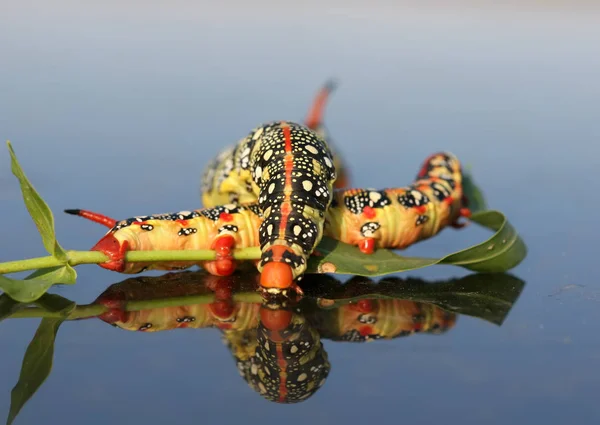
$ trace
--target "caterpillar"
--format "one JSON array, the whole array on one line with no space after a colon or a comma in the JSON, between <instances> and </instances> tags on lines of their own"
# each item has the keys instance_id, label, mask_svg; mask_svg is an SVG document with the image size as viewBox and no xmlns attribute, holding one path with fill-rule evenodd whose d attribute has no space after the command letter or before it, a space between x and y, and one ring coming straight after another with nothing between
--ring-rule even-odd
<instances>
[{"instance_id":1,"label":"caterpillar","mask_svg":"<svg viewBox=\"0 0 600 425\"><path fill-rule=\"evenodd\" d=\"M201 189L200 193L203 206L208 208L233 202L240 204L254 203L258 202L258 196L251 186L249 179L239 184L236 190L230 191L222 189L222 184L230 175L234 168L236 146L229 146L218 153L207 165L201 176ZM350 181L349 173L339 152L335 150L329 134L324 124L324 111L327 100L337 85L333 80L329 80L318 91L304 121L306 127L314 132L327 143L333 157L333 162L337 177L334 183L334 188L343 188L348 186Z\"/></svg>"},{"instance_id":2,"label":"caterpillar","mask_svg":"<svg viewBox=\"0 0 600 425\"><path fill-rule=\"evenodd\" d=\"M273 293L279 293L282 287L297 287L293 281L302 275L306 268L306 260L322 237L324 211L328 208L333 188L344 186L349 182L345 170L338 186L336 185L340 155L334 154L326 139L328 135L323 122L324 105L336 84L330 80L319 91L305 121L305 128L296 123L280 122L268 123L255 129L236 145L224 149L209 164L202 177L202 199L204 207L213 207L225 202L239 204L258 203L259 208L264 214L264 222L259 237L262 254L258 267L262 273L262 286Z\"/></svg>"},{"instance_id":3,"label":"caterpillar","mask_svg":"<svg viewBox=\"0 0 600 425\"><path fill-rule=\"evenodd\" d=\"M348 302L332 309L321 309L317 298L305 298L295 305L286 307L272 302L233 302L233 294L253 290L259 279L256 274L247 275L240 281L237 276L217 277L195 272L186 272L156 277L136 278L112 285L94 301L111 309L98 317L103 321L121 329L138 332L154 332L185 328L217 328L221 333L223 342L231 353L240 374L250 387L266 399L278 403L295 403L304 401L316 393L326 383L331 367L322 339L357 343L380 339L390 339L422 333L441 334L456 324L456 315L434 305L400 299L383 299L369 298L354 302ZM182 301L180 305L143 310L125 311L123 307L129 301L191 296L214 292L214 300L209 303L193 303ZM348 288L337 279L312 276L307 281L314 280L322 285ZM366 279L367 285L378 287L373 281Z\"/></svg>"},{"instance_id":4,"label":"caterpillar","mask_svg":"<svg viewBox=\"0 0 600 425\"><path fill-rule=\"evenodd\" d=\"M119 221L85 210L64 210L68 213L81 216L111 228L92 249L106 253L110 260L99 266L123 273L138 273L147 269L170 270L187 268L196 264L216 275L228 275L234 272L236 264L231 255L232 249L261 246L261 236L273 221L266 218L258 203L244 205L233 204L189 211L135 217ZM371 254L378 249L402 249L440 233L446 227L462 228L465 224L458 221L462 217L469 217L468 201L462 192L462 174L460 162L452 153L441 152L429 156L422 165L414 183L405 187L378 190L372 189L338 189L333 192L331 203L323 215L323 235L356 246L364 253ZM216 249L216 260L197 262L127 263L123 259L127 250L164 250ZM309 234L301 224L308 221L298 214L289 216L290 224L286 226L286 232L301 237ZM290 280L278 282L277 291L286 292L292 285ZM273 282L265 285L264 272L261 278L261 289L273 291ZM317 239L313 230L310 242L303 246L315 244ZM269 216L282 219L279 213ZM260 271L260 263L258 259L255 263ZM296 292L303 292L296 284Z\"/></svg>"},{"instance_id":5,"label":"caterpillar","mask_svg":"<svg viewBox=\"0 0 600 425\"><path fill-rule=\"evenodd\" d=\"M325 212L330 204L336 175L332 154L324 140L311 130L300 124L284 121L276 121L259 126L233 148L224 162L224 178L216 188L207 188L208 192L229 193L233 204L246 204L255 200L251 196L258 196L257 205L263 217L258 233L261 257L256 266L261 273L261 286L271 293L279 293L282 287L296 287L294 280L303 274L307 266L307 259L322 238Z\"/></svg>"}]
</instances>

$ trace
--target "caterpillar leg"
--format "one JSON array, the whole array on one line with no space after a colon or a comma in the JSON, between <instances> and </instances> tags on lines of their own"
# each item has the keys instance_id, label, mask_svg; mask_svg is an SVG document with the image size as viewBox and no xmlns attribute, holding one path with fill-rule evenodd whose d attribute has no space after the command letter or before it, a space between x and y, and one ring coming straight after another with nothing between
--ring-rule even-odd
<instances>
[{"instance_id":1,"label":"caterpillar leg","mask_svg":"<svg viewBox=\"0 0 600 425\"><path fill-rule=\"evenodd\" d=\"M358 247L362 253L367 254L373 254L375 250L376 242L374 238L367 238L360 240L358 243Z\"/></svg>"},{"instance_id":2,"label":"caterpillar leg","mask_svg":"<svg viewBox=\"0 0 600 425\"><path fill-rule=\"evenodd\" d=\"M119 322L126 322L128 318L128 312L126 312L124 308L125 302L125 296L121 293L119 294L114 294L110 296L103 294L96 301L96 303L100 304L107 308L107 311L97 316L97 318L109 324L113 324Z\"/></svg>"},{"instance_id":3,"label":"caterpillar leg","mask_svg":"<svg viewBox=\"0 0 600 425\"><path fill-rule=\"evenodd\" d=\"M210 248L216 251L216 259L213 261L208 261L203 264L203 268L207 270L211 274L218 276L227 276L232 274L236 268L236 264L232 254L235 247L235 240L233 236L228 234L224 234L216 238Z\"/></svg>"},{"instance_id":4,"label":"caterpillar leg","mask_svg":"<svg viewBox=\"0 0 600 425\"><path fill-rule=\"evenodd\" d=\"M231 280L228 278L218 278L216 282L210 282L209 287L215 292L215 301L209 304L209 309L214 317L218 319L221 325L216 325L221 328L229 328L230 326L229 322L232 318L235 312L235 304L232 297L233 293L232 291L233 287Z\"/></svg>"},{"instance_id":5,"label":"caterpillar leg","mask_svg":"<svg viewBox=\"0 0 600 425\"><path fill-rule=\"evenodd\" d=\"M471 212L469 208L463 207L462 209L461 207L459 214L459 218L463 217L467 218L471 217ZM456 229L460 229L465 227L468 223L462 223L458 222L458 219L456 220L450 224L450 226Z\"/></svg>"}]
</instances>

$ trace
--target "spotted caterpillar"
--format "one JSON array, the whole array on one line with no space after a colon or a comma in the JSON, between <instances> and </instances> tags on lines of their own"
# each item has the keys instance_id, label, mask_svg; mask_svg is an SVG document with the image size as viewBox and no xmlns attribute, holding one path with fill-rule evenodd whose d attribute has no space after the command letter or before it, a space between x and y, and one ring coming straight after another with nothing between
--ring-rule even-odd
<instances>
[{"instance_id":1,"label":"spotted caterpillar","mask_svg":"<svg viewBox=\"0 0 600 425\"><path fill-rule=\"evenodd\" d=\"M403 249L415 243L434 236L449 226L459 228L465 225L458 222L459 218L470 216L462 189L462 176L460 163L454 155L442 152L430 156L423 164L415 182L405 187L380 190L368 189L339 189L334 192L331 204L324 214L324 235L342 242L358 246L363 253L370 254L380 248ZM244 205L232 204L210 208L166 214L134 217L119 222L99 214L83 210L66 210L66 212L84 217L111 228L92 249L105 253L111 260L99 266L123 273L137 273L147 269L171 270L191 267L195 262L125 263L124 257L126 250L164 250L213 249L217 251L217 259L196 263L215 275L228 275L234 272L236 266L231 254L233 248L257 247L261 245L260 234L269 236L264 223L272 223L266 220L257 203ZM303 238L309 230L301 225L302 220L291 220L286 230L298 238ZM292 285L290 280L282 283L276 288L280 291L287 291ZM261 286L265 290L264 281L261 275Z\"/></svg>"},{"instance_id":2,"label":"spotted caterpillar","mask_svg":"<svg viewBox=\"0 0 600 425\"><path fill-rule=\"evenodd\" d=\"M302 275L307 266L307 259L322 238L325 212L331 202L333 187L336 176L332 155L325 141L308 128L296 123L280 121L263 125L255 129L235 147L226 163L231 164L231 169L216 190L222 193L232 193L232 202L243 204L250 202L251 194L258 197L257 205L264 218L258 233L261 257L257 265L261 275L261 286L279 292L278 288L291 285L296 278Z\"/></svg>"},{"instance_id":3,"label":"spotted caterpillar","mask_svg":"<svg viewBox=\"0 0 600 425\"><path fill-rule=\"evenodd\" d=\"M296 286L293 281L305 272L308 257L322 238L325 212L331 201L331 194L338 176L336 165L338 155L334 155L325 139L327 133L322 122L324 103L335 85L329 81L318 94L304 126L290 122L273 122L255 128L247 137L218 154L209 165L202 177L202 199L204 207L213 207L226 202L243 205L256 202L265 219L258 233L262 254L257 266L262 273L261 284L272 292L279 292L281 287ZM341 183L346 184L344 175Z\"/></svg>"},{"instance_id":4,"label":"spotted caterpillar","mask_svg":"<svg viewBox=\"0 0 600 425\"><path fill-rule=\"evenodd\" d=\"M202 174L200 195L205 208L231 203L245 204L258 202L258 197L246 173L246 181L241 181L240 177L232 173L234 169L235 153L239 151L239 145L227 147L219 153L209 163ZM334 167L337 177L334 183L334 188L340 188L347 187L349 183L349 173L339 152L334 149L333 143L323 121L325 105L327 100L334 89L336 84L332 81L328 81L318 92L304 122L306 127L316 133L321 139L325 140L332 154ZM225 180L229 178L233 178L237 187L233 190L228 190Z\"/></svg>"}]
</instances>

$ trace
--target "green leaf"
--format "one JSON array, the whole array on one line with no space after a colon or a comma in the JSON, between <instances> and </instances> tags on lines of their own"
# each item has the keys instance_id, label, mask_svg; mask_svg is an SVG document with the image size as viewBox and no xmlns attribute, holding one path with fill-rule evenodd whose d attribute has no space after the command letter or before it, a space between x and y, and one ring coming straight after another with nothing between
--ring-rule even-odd
<instances>
[{"instance_id":1,"label":"green leaf","mask_svg":"<svg viewBox=\"0 0 600 425\"><path fill-rule=\"evenodd\" d=\"M316 298L320 308L333 309L363 299L401 299L436 305L444 310L481 319L500 326L505 320L521 293L525 285L524 281L512 275L503 273L476 273L461 278L438 281L428 281L412 278L387 277L375 282L365 277L354 277L343 284L323 275L312 275L319 278L310 281L310 285L302 286L306 296Z\"/></svg>"},{"instance_id":2,"label":"green leaf","mask_svg":"<svg viewBox=\"0 0 600 425\"><path fill-rule=\"evenodd\" d=\"M462 184L463 188L463 192L465 196L468 200L468 205L472 213L483 211L488 209L485 199L482 192L475 184L470 174L466 172L463 175L463 179Z\"/></svg>"},{"instance_id":3,"label":"green leaf","mask_svg":"<svg viewBox=\"0 0 600 425\"><path fill-rule=\"evenodd\" d=\"M64 316L59 318L43 318L35 334L26 351L23 361L21 371L18 382L11 392L11 402L9 414L7 420L7 425L12 424L14 420L25 404L36 392L50 374L53 362L54 346L55 338L59 327L64 320Z\"/></svg>"},{"instance_id":4,"label":"green leaf","mask_svg":"<svg viewBox=\"0 0 600 425\"><path fill-rule=\"evenodd\" d=\"M69 265L41 269L34 272L22 280L9 278L5 276L0 275L0 288L9 296L14 300L23 303L27 303L35 301L41 297L53 284L73 284L76 280L76 271Z\"/></svg>"},{"instance_id":5,"label":"green leaf","mask_svg":"<svg viewBox=\"0 0 600 425\"><path fill-rule=\"evenodd\" d=\"M364 276L375 276L408 271L438 264L456 265L473 271L486 272L505 272L515 267L525 258L527 251L525 244L516 231L501 212L493 210L489 210L476 213L471 216L471 221L496 232L491 238L484 242L440 259L416 257L407 257L401 256L390 250L381 249L370 255L364 254L356 247L328 238L323 238L316 250L322 255L313 255L309 258L307 273L329 273L350 274Z\"/></svg>"},{"instance_id":6,"label":"green leaf","mask_svg":"<svg viewBox=\"0 0 600 425\"><path fill-rule=\"evenodd\" d=\"M28 180L18 162L11 144L8 140L7 144L11 157L11 168L13 173L19 181L25 205L38 229L41 236L45 249L52 255L66 264L67 262L67 257L66 253L56 240L53 215L50 209Z\"/></svg>"}]
</instances>

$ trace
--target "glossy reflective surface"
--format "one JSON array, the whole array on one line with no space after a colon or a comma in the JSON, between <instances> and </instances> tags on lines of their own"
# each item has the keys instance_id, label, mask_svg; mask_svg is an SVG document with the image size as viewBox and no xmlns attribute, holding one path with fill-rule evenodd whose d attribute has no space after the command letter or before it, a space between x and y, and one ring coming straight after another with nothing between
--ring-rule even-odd
<instances>
[{"instance_id":1,"label":"glossy reflective surface","mask_svg":"<svg viewBox=\"0 0 600 425\"><path fill-rule=\"evenodd\" d=\"M91 266L78 266L79 284L51 291L81 306L103 309L96 301L101 294L127 297L144 309L122 316L116 308L105 319L145 331L126 331L98 318L64 321L57 332L52 373L19 414L14 424L61 423L65 424L205 422L281 424L377 423L594 424L600 420L596 399L600 389L600 338L594 326L600 320L595 211L600 207L593 185L600 155L598 113L600 61L597 51L599 13L592 3L526 2L500 6L467 4L418 6L386 1L370 7L351 4L238 5L219 6L174 2L171 7L149 7L142 13L136 3L83 5L38 3L13 5L1 14L0 137L11 140L26 174L53 210L59 242L68 249L88 249L103 235L103 228L60 212L68 208L88 208L119 218L198 207L201 169L220 148L237 140L258 123L273 119L302 120L318 87L332 75L341 83L327 106L326 125L349 165L352 186L381 187L410 183L424 157L439 149L450 150L468 165L491 207L503 211L528 244L528 258L507 276L487 279L450 266L432 267L377 281L373 286L353 280L348 286L327 282L306 289L308 298L282 309L259 305L245 279L224 292L203 284L201 291L158 294L139 283L123 294L112 285L128 278ZM40 239L26 211L4 147L0 153L0 261L45 255ZM6 417L26 350L41 319L13 317L0 322L0 415ZM460 231L451 230L407 250L407 254L438 257L482 241L491 233L473 226ZM277 351L265 350L265 343L278 337L291 355L290 339L296 335L310 353L309 369L277 361ZM375 334L390 336L367 343L341 342ZM285 388L287 400L306 397L303 402L276 403ZM244 356L263 351L259 361ZM243 323L238 333L224 328ZM441 333L425 332L437 324ZM350 276L329 276L347 282ZM288 373L283 387L280 372ZM226 321L236 311L236 322Z\"/></svg>"}]
</instances>

